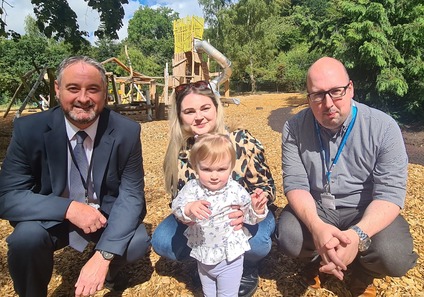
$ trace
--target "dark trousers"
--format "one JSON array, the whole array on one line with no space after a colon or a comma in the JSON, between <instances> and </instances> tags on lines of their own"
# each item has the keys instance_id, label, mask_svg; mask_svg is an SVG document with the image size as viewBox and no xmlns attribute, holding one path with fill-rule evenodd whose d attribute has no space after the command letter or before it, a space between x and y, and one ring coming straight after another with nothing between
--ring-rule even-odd
<instances>
[{"instance_id":1,"label":"dark trousers","mask_svg":"<svg viewBox=\"0 0 424 297\"><path fill-rule=\"evenodd\" d=\"M52 275L53 267L53 255L55 251L68 245L68 223L62 223L46 230L38 221L25 221L17 224L12 233L7 239L8 249L8 262L9 272L13 280L15 291L22 297L40 297L47 296L47 287ZM150 245L150 239L143 224L140 224L130 242L123 256L116 256L110 265L109 274L116 275L119 269L127 263L133 262L143 257L147 251ZM95 243L101 234L103 229L93 234L92 239Z\"/></svg>"},{"instance_id":2,"label":"dark trousers","mask_svg":"<svg viewBox=\"0 0 424 297\"><path fill-rule=\"evenodd\" d=\"M390 225L372 237L372 243L369 249L365 252L358 254L356 261L362 273L377 278L381 278L385 276L393 276L397 277L405 275L407 271L415 266L418 256L413 250L413 242L408 223L400 214ZM311 234L304 224L297 218L291 207L287 205L281 213L277 227L276 239L280 249L288 256L295 258L307 258L316 256L317 254ZM334 210L325 208L319 203L317 203L317 211L318 215L324 222L335 226L341 230L346 230L351 226L357 223L363 216L365 209L345 208Z\"/></svg>"}]
</instances>

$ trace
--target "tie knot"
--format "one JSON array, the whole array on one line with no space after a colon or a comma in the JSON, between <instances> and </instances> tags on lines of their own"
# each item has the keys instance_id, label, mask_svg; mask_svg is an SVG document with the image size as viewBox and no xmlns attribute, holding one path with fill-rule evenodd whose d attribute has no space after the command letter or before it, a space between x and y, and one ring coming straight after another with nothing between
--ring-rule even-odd
<instances>
[{"instance_id":1,"label":"tie knot","mask_svg":"<svg viewBox=\"0 0 424 297\"><path fill-rule=\"evenodd\" d=\"M88 135L85 131L78 131L76 134L77 143L80 144L82 144L83 143L85 139Z\"/></svg>"}]
</instances>

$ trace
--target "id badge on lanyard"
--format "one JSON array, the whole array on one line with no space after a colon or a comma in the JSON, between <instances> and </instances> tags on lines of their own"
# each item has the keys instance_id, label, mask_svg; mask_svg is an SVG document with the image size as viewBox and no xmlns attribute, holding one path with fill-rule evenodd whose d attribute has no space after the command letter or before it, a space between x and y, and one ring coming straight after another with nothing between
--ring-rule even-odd
<instances>
[{"instance_id":1,"label":"id badge on lanyard","mask_svg":"<svg viewBox=\"0 0 424 297\"><path fill-rule=\"evenodd\" d=\"M324 148L320 132L320 127L315 119L315 126L321 148L321 156L324 162L326 170L328 168L326 174L326 181L324 187L324 192L320 194L322 205L326 208L334 210L336 209L336 199L334 195L330 191L331 172L336 164L345 145L348 137L352 129L356 119L357 113L357 108L354 104L352 107L352 119L342 140L335 157L330 167L328 167L327 155Z\"/></svg>"},{"instance_id":2,"label":"id badge on lanyard","mask_svg":"<svg viewBox=\"0 0 424 297\"><path fill-rule=\"evenodd\" d=\"M328 186L324 193L322 193L320 194L323 207L334 210L336 209L335 196L331 194L329 190L329 186Z\"/></svg>"}]
</instances>

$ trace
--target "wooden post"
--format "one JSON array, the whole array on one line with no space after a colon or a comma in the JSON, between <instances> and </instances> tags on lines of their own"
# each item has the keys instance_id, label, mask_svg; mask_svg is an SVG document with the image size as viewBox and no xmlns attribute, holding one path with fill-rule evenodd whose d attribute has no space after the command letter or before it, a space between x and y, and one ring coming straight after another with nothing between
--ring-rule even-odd
<instances>
[{"instance_id":1,"label":"wooden post","mask_svg":"<svg viewBox=\"0 0 424 297\"><path fill-rule=\"evenodd\" d=\"M158 104L158 103L157 90L157 83L155 80L151 80L149 90L151 95L150 98L152 99L155 109L156 112ZM154 107L151 107L149 108L150 114L152 114L153 108ZM155 112L155 117L157 117L157 113Z\"/></svg>"},{"instance_id":2,"label":"wooden post","mask_svg":"<svg viewBox=\"0 0 424 297\"><path fill-rule=\"evenodd\" d=\"M49 99L50 97L49 104L49 108L56 107L54 106L58 105L58 101L56 100L55 87L55 78L54 69L50 68L48 68L47 71L49 82Z\"/></svg>"},{"instance_id":3,"label":"wooden post","mask_svg":"<svg viewBox=\"0 0 424 297\"><path fill-rule=\"evenodd\" d=\"M111 78L111 80L112 88L115 100L114 101L115 104L121 104L121 99L119 95L118 96L118 92L116 86L115 76L112 73Z\"/></svg>"},{"instance_id":4,"label":"wooden post","mask_svg":"<svg viewBox=\"0 0 424 297\"><path fill-rule=\"evenodd\" d=\"M125 98L125 85L126 84L122 83L120 85L120 90L121 96L120 94L121 98L119 105L120 104L124 103L121 101L123 101L122 99Z\"/></svg>"},{"instance_id":5,"label":"wooden post","mask_svg":"<svg viewBox=\"0 0 424 297\"><path fill-rule=\"evenodd\" d=\"M224 85L225 87L225 91L224 96L228 98L229 96L230 98L230 83L229 79L227 80L226 80Z\"/></svg>"},{"instance_id":6,"label":"wooden post","mask_svg":"<svg viewBox=\"0 0 424 297\"><path fill-rule=\"evenodd\" d=\"M24 86L24 85L25 84L21 83L16 90L9 105L8 106L6 111L3 117L4 119L8 114L8 113L10 110L16 99L17 94L19 93Z\"/></svg>"},{"instance_id":7,"label":"wooden post","mask_svg":"<svg viewBox=\"0 0 424 297\"><path fill-rule=\"evenodd\" d=\"M21 106L15 115L15 118L19 118L21 114L28 102L31 97L33 97L36 90L43 79L44 75L46 71L46 67L44 67L42 71L41 71L37 80L30 91L27 96L24 100Z\"/></svg>"}]
</instances>

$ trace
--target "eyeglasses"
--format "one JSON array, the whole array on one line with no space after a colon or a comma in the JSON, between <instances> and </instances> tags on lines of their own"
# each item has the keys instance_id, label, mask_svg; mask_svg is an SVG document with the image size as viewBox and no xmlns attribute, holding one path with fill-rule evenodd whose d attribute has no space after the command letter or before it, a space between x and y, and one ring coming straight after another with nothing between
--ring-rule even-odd
<instances>
[{"instance_id":1,"label":"eyeglasses","mask_svg":"<svg viewBox=\"0 0 424 297\"><path fill-rule=\"evenodd\" d=\"M189 89L195 89L200 90L211 89L209 82L202 80L200 81L199 81L191 83L181 84L176 87L175 88L176 95Z\"/></svg>"},{"instance_id":2,"label":"eyeglasses","mask_svg":"<svg viewBox=\"0 0 424 297\"><path fill-rule=\"evenodd\" d=\"M327 91L310 93L307 94L307 98L313 102L315 103L319 103L323 101L327 94L328 94L333 101L342 99L342 98L346 93L348 86L349 88L350 83L350 81L346 86L334 88Z\"/></svg>"}]
</instances>

